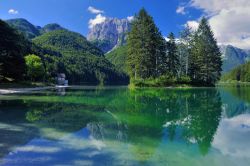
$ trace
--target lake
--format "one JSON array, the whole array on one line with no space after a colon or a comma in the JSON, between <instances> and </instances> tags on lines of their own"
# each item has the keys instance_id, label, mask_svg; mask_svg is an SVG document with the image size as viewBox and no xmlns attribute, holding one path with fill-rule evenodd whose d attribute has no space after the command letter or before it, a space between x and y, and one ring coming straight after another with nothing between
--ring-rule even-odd
<instances>
[{"instance_id":1,"label":"lake","mask_svg":"<svg viewBox=\"0 0 250 166\"><path fill-rule=\"evenodd\" d=\"M73 87L65 89L58 89L36 92L0 96L0 165L8 166L51 165L88 165L127 166L136 165L177 166L250 166L250 87L236 87L173 89L150 88L130 90L125 87Z\"/></svg>"}]
</instances>

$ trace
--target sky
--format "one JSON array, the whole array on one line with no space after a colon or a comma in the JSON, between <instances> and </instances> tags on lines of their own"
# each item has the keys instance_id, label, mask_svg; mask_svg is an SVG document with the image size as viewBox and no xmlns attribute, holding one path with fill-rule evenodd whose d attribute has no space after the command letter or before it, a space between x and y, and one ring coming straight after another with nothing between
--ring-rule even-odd
<instances>
[{"instance_id":1,"label":"sky","mask_svg":"<svg viewBox=\"0 0 250 166\"><path fill-rule=\"evenodd\" d=\"M99 23L103 22L107 18L111 17L132 19L135 14L143 7L147 10L150 15L154 18L156 24L164 36L167 36L171 31L178 37L180 31L187 25L195 30L198 26L199 20L203 17L208 18L209 22L219 44L230 44L239 48L250 49L250 0L0 0L0 19L25 18L33 24L39 26L43 26L49 23L57 23L64 27L76 32L78 32L86 36L90 28Z\"/></svg>"}]
</instances>

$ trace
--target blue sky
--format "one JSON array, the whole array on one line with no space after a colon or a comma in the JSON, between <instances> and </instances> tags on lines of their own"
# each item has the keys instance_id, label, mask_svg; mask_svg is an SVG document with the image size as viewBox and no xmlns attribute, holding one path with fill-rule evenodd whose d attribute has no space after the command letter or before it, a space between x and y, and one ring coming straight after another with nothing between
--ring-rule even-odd
<instances>
[{"instance_id":1,"label":"blue sky","mask_svg":"<svg viewBox=\"0 0 250 166\"><path fill-rule=\"evenodd\" d=\"M104 11L101 16L109 17L126 18L135 14L140 8L144 7L154 18L157 25L165 36L171 31L177 34L182 29L184 24L190 19L195 20L199 18L202 12L194 8L189 8L188 11L185 11L186 14L177 13L176 11L179 6L183 6L187 4L189 0L0 0L0 19L20 18L24 18L36 25L44 26L45 24L52 23L58 23L67 28L81 33L86 36L88 29L88 23L90 19L94 19L96 16L96 14L90 13L87 8L91 7Z\"/></svg>"},{"instance_id":2,"label":"blue sky","mask_svg":"<svg viewBox=\"0 0 250 166\"><path fill-rule=\"evenodd\" d=\"M82 34L86 36L88 32L89 22L91 18L94 23L108 17L126 18L135 14L143 7L152 15L157 25L165 37L171 32L174 32L177 37L181 29L187 24L194 29L197 28L199 19L203 16L207 17L219 44L230 44L239 47L239 48L250 49L250 22L246 20L250 20L250 0L0 0L0 19L20 18L24 18L36 25L43 26L49 23L58 23L64 27ZM91 13L88 8L96 9L95 13Z\"/></svg>"}]
</instances>

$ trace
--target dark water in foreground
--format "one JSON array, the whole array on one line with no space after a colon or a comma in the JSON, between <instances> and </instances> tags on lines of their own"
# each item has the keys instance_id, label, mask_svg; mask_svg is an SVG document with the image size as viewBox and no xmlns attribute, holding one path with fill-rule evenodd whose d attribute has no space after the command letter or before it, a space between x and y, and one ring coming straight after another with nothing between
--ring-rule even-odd
<instances>
[{"instance_id":1,"label":"dark water in foreground","mask_svg":"<svg viewBox=\"0 0 250 166\"><path fill-rule=\"evenodd\" d=\"M21 94L0 96L0 165L20 166L39 165L43 166L50 165L141 165L208 166L250 166L250 88L207 88L193 89L151 89L129 90L125 88L76 88Z\"/></svg>"}]
</instances>

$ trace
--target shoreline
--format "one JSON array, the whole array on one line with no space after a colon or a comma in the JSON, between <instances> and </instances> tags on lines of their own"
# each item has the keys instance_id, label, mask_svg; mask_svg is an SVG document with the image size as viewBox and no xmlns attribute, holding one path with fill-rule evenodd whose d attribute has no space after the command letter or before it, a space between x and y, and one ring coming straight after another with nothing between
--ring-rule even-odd
<instances>
[{"instance_id":1,"label":"shoreline","mask_svg":"<svg viewBox=\"0 0 250 166\"><path fill-rule=\"evenodd\" d=\"M34 91L38 91L52 89L57 87L55 86L49 86L47 87L42 87L26 88L16 88L4 89L0 89L0 95L8 94L21 93L25 93Z\"/></svg>"}]
</instances>

